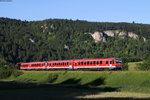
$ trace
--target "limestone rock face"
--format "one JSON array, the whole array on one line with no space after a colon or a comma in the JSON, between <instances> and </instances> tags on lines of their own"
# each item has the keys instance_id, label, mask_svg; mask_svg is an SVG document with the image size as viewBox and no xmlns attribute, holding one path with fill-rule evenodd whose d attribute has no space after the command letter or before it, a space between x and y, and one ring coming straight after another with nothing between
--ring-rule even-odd
<instances>
[{"instance_id":1,"label":"limestone rock face","mask_svg":"<svg viewBox=\"0 0 150 100\"><path fill-rule=\"evenodd\" d=\"M128 36L134 39L137 39L138 38L138 34L137 36L136 34L132 32L128 32Z\"/></svg>"},{"instance_id":2,"label":"limestone rock face","mask_svg":"<svg viewBox=\"0 0 150 100\"><path fill-rule=\"evenodd\" d=\"M103 33L101 32L95 32L92 34L91 35L95 41L96 42L106 42L106 38L105 38Z\"/></svg>"},{"instance_id":3,"label":"limestone rock face","mask_svg":"<svg viewBox=\"0 0 150 100\"><path fill-rule=\"evenodd\" d=\"M121 36L123 39L126 35L127 36L134 39L138 39L140 37L138 35L132 32L128 32L116 30L105 30L107 31L99 32L97 31L93 33L88 33L91 34L91 35L95 41L96 42L106 42L106 37L110 36L109 37ZM146 38L144 37L142 37L144 42L146 41Z\"/></svg>"},{"instance_id":4,"label":"limestone rock face","mask_svg":"<svg viewBox=\"0 0 150 100\"><path fill-rule=\"evenodd\" d=\"M113 37L120 32L117 30L108 30L103 32L108 36Z\"/></svg>"}]
</instances>

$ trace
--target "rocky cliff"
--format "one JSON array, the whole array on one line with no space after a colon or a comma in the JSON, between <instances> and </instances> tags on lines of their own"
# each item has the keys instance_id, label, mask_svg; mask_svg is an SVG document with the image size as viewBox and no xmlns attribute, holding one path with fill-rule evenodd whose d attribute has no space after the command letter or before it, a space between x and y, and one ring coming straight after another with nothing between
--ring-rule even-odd
<instances>
[{"instance_id":1,"label":"rocky cliff","mask_svg":"<svg viewBox=\"0 0 150 100\"><path fill-rule=\"evenodd\" d=\"M119 36L125 38L123 37L127 36L134 39L138 39L140 37L138 35L132 32L128 32L116 30L105 30L107 31L99 32L97 31L93 33L90 33L93 38L95 41L96 42L106 42L106 37L109 37L107 36L112 37ZM145 40L146 42L146 38L144 37L142 37L144 42Z\"/></svg>"}]
</instances>

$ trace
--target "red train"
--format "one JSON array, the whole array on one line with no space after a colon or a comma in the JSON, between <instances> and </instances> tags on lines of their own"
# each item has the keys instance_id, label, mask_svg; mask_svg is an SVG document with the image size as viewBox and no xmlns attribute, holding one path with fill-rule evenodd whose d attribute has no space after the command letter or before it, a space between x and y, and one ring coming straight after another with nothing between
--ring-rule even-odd
<instances>
[{"instance_id":1,"label":"red train","mask_svg":"<svg viewBox=\"0 0 150 100\"><path fill-rule=\"evenodd\" d=\"M67 60L51 61L35 62L22 63L18 63L16 64L18 69L25 70L39 70L43 69L46 70L61 69L68 69L72 70L81 69L122 69L123 64L122 63L122 59L118 58L102 58L100 59L87 59L71 60Z\"/></svg>"}]
</instances>

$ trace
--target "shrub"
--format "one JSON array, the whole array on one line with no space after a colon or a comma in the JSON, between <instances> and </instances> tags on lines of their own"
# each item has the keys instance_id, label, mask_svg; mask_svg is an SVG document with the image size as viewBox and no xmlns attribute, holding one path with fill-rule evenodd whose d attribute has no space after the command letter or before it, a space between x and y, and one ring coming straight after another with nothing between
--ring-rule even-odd
<instances>
[{"instance_id":1,"label":"shrub","mask_svg":"<svg viewBox=\"0 0 150 100\"><path fill-rule=\"evenodd\" d=\"M10 76L11 76L12 72L13 72L13 68L9 67L0 67L0 79L6 78Z\"/></svg>"},{"instance_id":2,"label":"shrub","mask_svg":"<svg viewBox=\"0 0 150 100\"><path fill-rule=\"evenodd\" d=\"M150 70L150 61L148 62L149 61L144 61L144 62L139 64L138 67L138 69L143 70Z\"/></svg>"},{"instance_id":3,"label":"shrub","mask_svg":"<svg viewBox=\"0 0 150 100\"><path fill-rule=\"evenodd\" d=\"M128 63L124 63L123 66L122 70L123 69L124 70L128 70Z\"/></svg>"},{"instance_id":4,"label":"shrub","mask_svg":"<svg viewBox=\"0 0 150 100\"><path fill-rule=\"evenodd\" d=\"M18 76L22 74L20 71L15 70L15 69L12 64L4 62L0 62L0 79L3 79L8 77L12 75L13 73L14 76Z\"/></svg>"},{"instance_id":5,"label":"shrub","mask_svg":"<svg viewBox=\"0 0 150 100\"><path fill-rule=\"evenodd\" d=\"M18 70L13 70L12 75L15 77L17 77L23 74L23 72Z\"/></svg>"},{"instance_id":6,"label":"shrub","mask_svg":"<svg viewBox=\"0 0 150 100\"><path fill-rule=\"evenodd\" d=\"M143 70L150 70L150 54L148 54L145 58L145 60L143 61L144 62L138 65L138 69Z\"/></svg>"}]
</instances>

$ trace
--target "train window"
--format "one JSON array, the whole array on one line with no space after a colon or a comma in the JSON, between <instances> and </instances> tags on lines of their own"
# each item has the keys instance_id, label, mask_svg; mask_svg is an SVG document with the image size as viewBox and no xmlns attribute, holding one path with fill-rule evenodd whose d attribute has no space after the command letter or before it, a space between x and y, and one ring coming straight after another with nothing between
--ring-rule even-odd
<instances>
[{"instance_id":1,"label":"train window","mask_svg":"<svg viewBox=\"0 0 150 100\"><path fill-rule=\"evenodd\" d=\"M114 64L114 61L110 61L110 64Z\"/></svg>"},{"instance_id":2,"label":"train window","mask_svg":"<svg viewBox=\"0 0 150 100\"><path fill-rule=\"evenodd\" d=\"M90 64L92 64L92 61L90 61Z\"/></svg>"},{"instance_id":3,"label":"train window","mask_svg":"<svg viewBox=\"0 0 150 100\"><path fill-rule=\"evenodd\" d=\"M108 61L106 61L106 64L108 64Z\"/></svg>"},{"instance_id":4,"label":"train window","mask_svg":"<svg viewBox=\"0 0 150 100\"><path fill-rule=\"evenodd\" d=\"M81 62L81 65L83 65L83 62Z\"/></svg>"},{"instance_id":5,"label":"train window","mask_svg":"<svg viewBox=\"0 0 150 100\"><path fill-rule=\"evenodd\" d=\"M71 65L72 65L72 62L68 63Z\"/></svg>"},{"instance_id":6,"label":"train window","mask_svg":"<svg viewBox=\"0 0 150 100\"><path fill-rule=\"evenodd\" d=\"M93 61L93 64L96 64L96 61Z\"/></svg>"},{"instance_id":7,"label":"train window","mask_svg":"<svg viewBox=\"0 0 150 100\"><path fill-rule=\"evenodd\" d=\"M78 65L80 65L80 62L78 62Z\"/></svg>"},{"instance_id":8,"label":"train window","mask_svg":"<svg viewBox=\"0 0 150 100\"><path fill-rule=\"evenodd\" d=\"M86 65L86 61L85 60L84 65Z\"/></svg>"},{"instance_id":9,"label":"train window","mask_svg":"<svg viewBox=\"0 0 150 100\"><path fill-rule=\"evenodd\" d=\"M102 64L102 61L100 61L100 64Z\"/></svg>"},{"instance_id":10,"label":"train window","mask_svg":"<svg viewBox=\"0 0 150 100\"><path fill-rule=\"evenodd\" d=\"M87 65L89 65L89 61L87 61Z\"/></svg>"},{"instance_id":11,"label":"train window","mask_svg":"<svg viewBox=\"0 0 150 100\"><path fill-rule=\"evenodd\" d=\"M98 60L97 62L96 60L96 64L99 64Z\"/></svg>"}]
</instances>

